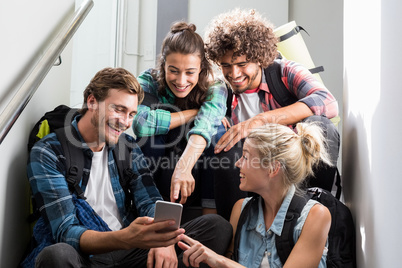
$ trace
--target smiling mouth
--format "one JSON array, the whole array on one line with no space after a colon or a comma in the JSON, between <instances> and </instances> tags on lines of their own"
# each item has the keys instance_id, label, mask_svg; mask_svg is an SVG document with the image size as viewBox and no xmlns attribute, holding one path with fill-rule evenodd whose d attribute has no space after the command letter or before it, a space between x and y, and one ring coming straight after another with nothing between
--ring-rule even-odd
<instances>
[{"instance_id":1,"label":"smiling mouth","mask_svg":"<svg viewBox=\"0 0 402 268\"><path fill-rule=\"evenodd\" d=\"M185 92L190 85L182 86L178 86L174 84L175 87L177 91L181 92Z\"/></svg>"},{"instance_id":2,"label":"smiling mouth","mask_svg":"<svg viewBox=\"0 0 402 268\"><path fill-rule=\"evenodd\" d=\"M116 127L109 124L108 127L109 125L109 127L112 131L113 133L114 131L115 135L119 135L127 129L120 128L116 128Z\"/></svg>"},{"instance_id":3,"label":"smiling mouth","mask_svg":"<svg viewBox=\"0 0 402 268\"><path fill-rule=\"evenodd\" d=\"M246 79L246 78L244 75L243 77L235 79L230 78L232 79L228 80L230 79L227 80L231 81L231 84L238 85L242 84Z\"/></svg>"}]
</instances>

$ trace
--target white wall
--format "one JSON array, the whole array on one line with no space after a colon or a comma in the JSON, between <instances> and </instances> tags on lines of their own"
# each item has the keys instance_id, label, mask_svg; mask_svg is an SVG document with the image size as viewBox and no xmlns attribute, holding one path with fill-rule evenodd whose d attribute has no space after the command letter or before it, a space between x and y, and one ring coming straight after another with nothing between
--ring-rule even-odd
<instances>
[{"instance_id":1,"label":"white wall","mask_svg":"<svg viewBox=\"0 0 402 268\"><path fill-rule=\"evenodd\" d=\"M73 52L71 92L71 105L75 107L81 107L83 100L83 91L96 72L106 67L115 67L115 51L116 47L117 3L120 1L98 0L93 0L94 5L90 12L87 16L85 20L77 31L73 39ZM75 0L76 6L80 6L83 0Z\"/></svg>"},{"instance_id":2,"label":"white wall","mask_svg":"<svg viewBox=\"0 0 402 268\"><path fill-rule=\"evenodd\" d=\"M337 99L342 101L342 92L343 84L342 80L343 52L343 1L323 0L290 0L290 9L289 20L295 20L297 24L305 28L308 34L302 32L303 38L308 48L312 58L315 64L324 66L325 71L320 74L321 78ZM340 111L342 111L342 103L340 102Z\"/></svg>"},{"instance_id":3,"label":"white wall","mask_svg":"<svg viewBox=\"0 0 402 268\"><path fill-rule=\"evenodd\" d=\"M320 76L326 86L338 101L339 107L339 114L342 120L344 119L343 114L343 105L342 101L343 97L343 10L343 1L323 0L289 0L289 20L294 20L299 25L303 27L308 33L302 32L303 38L309 50L312 59L316 66L323 66L325 71L320 73ZM338 129L342 135L342 124L338 124ZM341 170L341 165L338 166Z\"/></svg>"},{"instance_id":4,"label":"white wall","mask_svg":"<svg viewBox=\"0 0 402 268\"><path fill-rule=\"evenodd\" d=\"M71 45L67 45L62 55L63 62L61 66L53 67L38 89L36 93L2 143L0 147L1 160L0 165L0 267L16 267L22 255L28 241L30 229L26 221L28 215L29 187L26 175L27 147L28 134L33 125L45 111L66 100L68 104L71 75ZM68 1L56 2L52 0L41 1L39 5L37 1L23 0L25 1L2 1L0 5L0 31L2 38L0 45L0 71L1 75L0 96L2 110L7 105L9 100L14 94L16 88L22 84L22 79L27 72L26 63L33 65L39 57L43 54L50 42L48 35L61 28L64 23L74 13L74 0Z\"/></svg>"},{"instance_id":5,"label":"white wall","mask_svg":"<svg viewBox=\"0 0 402 268\"><path fill-rule=\"evenodd\" d=\"M402 156L400 101L402 94L400 87L400 64L402 57L400 49L402 45L402 31L400 27L400 11L402 7L402 2L395 0L378 0L368 1L360 0L358 1L345 1L344 14L344 113L345 119L343 123L343 173L346 185L345 190L345 198L350 206L355 217L357 231L358 245L357 250L359 267L375 268L380 267L401 267L400 260L402 234L400 224L402 220L401 196L402 182L402 172L401 168Z\"/></svg>"},{"instance_id":6,"label":"white wall","mask_svg":"<svg viewBox=\"0 0 402 268\"><path fill-rule=\"evenodd\" d=\"M0 92L0 111L2 111L16 91L14 90L21 85L29 67L36 65L37 61L42 57L51 40L47 37L60 28L74 10L74 4L73 0L62 1L61 3L50 0L44 0L40 2L22 0L24 1L1 1L0 6L0 34L2 42L0 44L0 71L1 75Z\"/></svg>"},{"instance_id":7,"label":"white wall","mask_svg":"<svg viewBox=\"0 0 402 268\"><path fill-rule=\"evenodd\" d=\"M129 0L124 4L127 6L127 10L124 14L122 23L122 27L124 34L119 42L121 42L122 50L121 56L122 60L119 66L125 67L135 75L137 75L144 70L155 66L155 52L159 51L160 48L156 48L157 16L157 0Z\"/></svg>"},{"instance_id":8,"label":"white wall","mask_svg":"<svg viewBox=\"0 0 402 268\"><path fill-rule=\"evenodd\" d=\"M203 38L205 28L211 19L215 16L221 13L226 12L235 8L248 9L255 9L261 14L273 23L276 27L284 24L288 22L288 1L262 0L250 0L246 1L242 0L226 0L222 1L210 0L205 0L201 1L197 0L189 0L189 22L194 23L197 27L199 33Z\"/></svg>"}]
</instances>

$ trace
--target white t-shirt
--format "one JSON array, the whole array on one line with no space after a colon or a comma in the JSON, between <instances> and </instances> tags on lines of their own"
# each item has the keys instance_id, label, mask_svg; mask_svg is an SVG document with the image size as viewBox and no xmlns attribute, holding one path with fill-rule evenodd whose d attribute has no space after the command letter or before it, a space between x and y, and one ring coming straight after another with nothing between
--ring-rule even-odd
<instances>
[{"instance_id":1,"label":"white t-shirt","mask_svg":"<svg viewBox=\"0 0 402 268\"><path fill-rule=\"evenodd\" d=\"M261 268L270 268L270 266L268 260L268 253L269 252L265 251L260 267Z\"/></svg>"},{"instance_id":2,"label":"white t-shirt","mask_svg":"<svg viewBox=\"0 0 402 268\"><path fill-rule=\"evenodd\" d=\"M114 231L122 229L122 224L115 197L113 191L108 166L108 151L105 147L99 152L94 152L89 178L85 193L86 200L100 217L107 223L110 229Z\"/></svg>"},{"instance_id":3,"label":"white t-shirt","mask_svg":"<svg viewBox=\"0 0 402 268\"><path fill-rule=\"evenodd\" d=\"M259 114L264 112L261 105L259 97L257 92L253 93L244 93L240 94L237 96L238 102L238 110L237 115L239 122L242 122L247 120Z\"/></svg>"}]
</instances>

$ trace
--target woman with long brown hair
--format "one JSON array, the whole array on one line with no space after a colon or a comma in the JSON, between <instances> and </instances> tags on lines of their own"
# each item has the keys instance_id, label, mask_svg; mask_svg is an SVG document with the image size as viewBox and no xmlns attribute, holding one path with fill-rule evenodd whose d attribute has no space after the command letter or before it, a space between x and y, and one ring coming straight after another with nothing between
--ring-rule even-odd
<instances>
[{"instance_id":1,"label":"woman with long brown hair","mask_svg":"<svg viewBox=\"0 0 402 268\"><path fill-rule=\"evenodd\" d=\"M140 74L138 79L146 93L143 105L139 106L138 113L134 119L133 130L144 153L148 157L156 183L162 195L173 202L178 201L189 204L200 196L204 213L215 212L214 178L217 178L216 172L222 171L219 156L215 156L213 148L228 125L225 120L227 92L226 84L221 80L214 78L210 64L205 56L204 43L201 37L195 31L197 26L184 22L176 22L172 26L170 31L163 41L159 61L156 68L147 70ZM230 175L230 170L237 171L234 166L228 169Z\"/></svg>"}]
</instances>

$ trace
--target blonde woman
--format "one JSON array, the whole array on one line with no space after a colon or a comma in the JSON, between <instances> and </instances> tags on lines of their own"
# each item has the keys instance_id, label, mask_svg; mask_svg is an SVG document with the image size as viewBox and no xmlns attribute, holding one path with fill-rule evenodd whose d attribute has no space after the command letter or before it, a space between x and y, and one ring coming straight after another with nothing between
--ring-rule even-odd
<instances>
[{"instance_id":1,"label":"blonde woman","mask_svg":"<svg viewBox=\"0 0 402 268\"><path fill-rule=\"evenodd\" d=\"M234 248L234 242L230 247L228 252L236 251L238 258L234 262L230 256L226 257L217 254L200 243L186 236L179 245L184 251L184 264L196 267L203 262L213 267L326 267L327 238L331 223L331 216L328 209L316 201L310 199L304 207L294 229L293 234L295 245L286 262L282 264L279 258L275 244L275 235L280 235L289 205L294 195L300 192L299 187L307 176L312 174L313 167L320 161L330 164L330 158L327 153L321 129L318 125L310 123L300 123L296 125L297 134L288 127L277 124L268 124L253 130L247 138L244 144L242 158L238 160L236 164L240 169L240 190L254 192L258 196L239 200L234 206L231 215L231 223L234 229L234 233L239 232L240 240L238 248ZM253 198L256 202L251 208L241 229L236 230L240 215L245 205Z\"/></svg>"}]
</instances>

